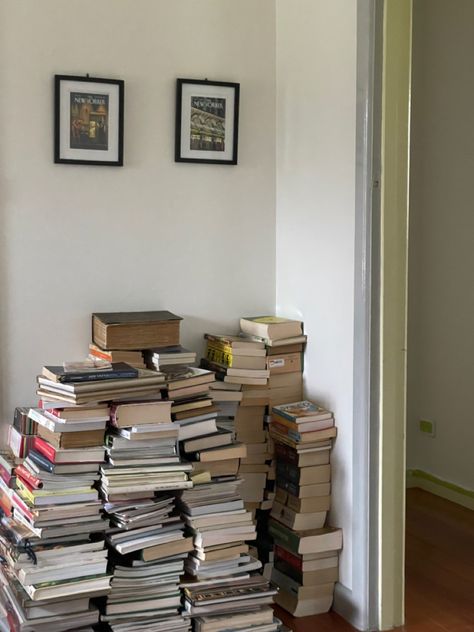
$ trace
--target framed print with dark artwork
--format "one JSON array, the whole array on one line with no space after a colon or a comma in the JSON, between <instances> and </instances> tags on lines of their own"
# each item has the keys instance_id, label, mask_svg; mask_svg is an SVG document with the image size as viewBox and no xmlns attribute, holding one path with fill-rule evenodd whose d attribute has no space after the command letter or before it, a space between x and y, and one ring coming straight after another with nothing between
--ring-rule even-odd
<instances>
[{"instance_id":1,"label":"framed print with dark artwork","mask_svg":"<svg viewBox=\"0 0 474 632\"><path fill-rule=\"evenodd\" d=\"M240 83L214 82L206 80L178 79L177 84L176 128L175 143L175 162L188 162L237 165L239 102Z\"/></svg>"},{"instance_id":2,"label":"framed print with dark artwork","mask_svg":"<svg viewBox=\"0 0 474 632\"><path fill-rule=\"evenodd\" d=\"M124 82L119 80L73 76L55 75L55 124L54 157L55 163L123 166Z\"/></svg>"}]
</instances>

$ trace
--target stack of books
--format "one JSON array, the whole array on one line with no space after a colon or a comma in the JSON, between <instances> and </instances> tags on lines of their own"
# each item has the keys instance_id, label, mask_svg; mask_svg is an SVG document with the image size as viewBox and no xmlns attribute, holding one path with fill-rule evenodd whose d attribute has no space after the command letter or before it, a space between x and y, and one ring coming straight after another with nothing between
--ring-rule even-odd
<instances>
[{"instance_id":1,"label":"stack of books","mask_svg":"<svg viewBox=\"0 0 474 632\"><path fill-rule=\"evenodd\" d=\"M245 509L239 493L240 480L236 477L225 477L221 480L216 478L196 486L191 490L182 492L178 505L188 533L193 537L194 548L184 563L187 575L183 578L181 585L184 590L184 615L194 618L194 629L231 630L240 630L252 625L252 630L265 630L265 625L275 626L268 630L277 629L279 622L274 619L270 605L276 592L260 574L261 562L249 554L249 546L245 541L255 539L256 533L251 513Z\"/></svg>"},{"instance_id":2,"label":"stack of books","mask_svg":"<svg viewBox=\"0 0 474 632\"><path fill-rule=\"evenodd\" d=\"M37 393L39 397L47 402L61 402L57 407L64 407L63 403L75 406L88 405L95 403L122 400L120 399L151 397L159 399L164 383L164 376L160 373L143 369L136 369L124 363L112 364L110 370L85 371L81 374L66 373L62 374L63 367L45 367L42 374L37 377Z\"/></svg>"},{"instance_id":3,"label":"stack of books","mask_svg":"<svg viewBox=\"0 0 474 632\"><path fill-rule=\"evenodd\" d=\"M243 481L240 487L240 493L248 509L254 510L259 508L264 499L264 493L269 466L266 462L268 458L264 423L265 405L253 405L255 400L243 396L248 391L242 391L246 386L261 394L261 389L266 391L269 373L266 367L266 354L263 342L247 340L240 336L205 334L206 344L206 358L202 360L202 365L215 371L218 381L212 392L215 404L221 409L221 415L218 419L219 426L233 432L235 440L245 445L248 453L241 458L239 473Z\"/></svg>"},{"instance_id":4,"label":"stack of books","mask_svg":"<svg viewBox=\"0 0 474 632\"><path fill-rule=\"evenodd\" d=\"M26 455L31 444L34 436L37 432L37 427L36 423L28 417L29 407L16 407L14 413L13 424L8 426L8 435L7 442L10 453L17 459L23 459Z\"/></svg>"},{"instance_id":5,"label":"stack of books","mask_svg":"<svg viewBox=\"0 0 474 632\"><path fill-rule=\"evenodd\" d=\"M303 329L303 322L275 316L258 316L241 318L240 325L243 336L264 343L266 350L266 366L270 374L268 385L269 389L268 396L270 408L278 404L302 399L302 352L307 339Z\"/></svg>"},{"instance_id":6,"label":"stack of books","mask_svg":"<svg viewBox=\"0 0 474 632\"><path fill-rule=\"evenodd\" d=\"M338 578L338 567L337 550L341 547L342 537L341 532L324 530L331 499L331 489L330 452L336 432L333 413L307 400L272 407L270 433L275 443L276 463L276 495L271 512L270 531L276 543L272 580L281 588L276 601L296 617L328 611L331 605L334 585ZM305 559L294 560L289 554L297 552L298 556L303 553L314 555ZM315 543L312 549L300 546L300 539ZM299 560L300 566L297 573L288 564ZM329 548L324 548L328 539L331 543ZM335 534L331 539L328 534Z\"/></svg>"},{"instance_id":7,"label":"stack of books","mask_svg":"<svg viewBox=\"0 0 474 632\"><path fill-rule=\"evenodd\" d=\"M153 629L153 619L162 618L167 620L171 629L180 619L179 612L181 607L180 576L184 571L184 558L193 547L192 539L184 536L184 524L174 510L174 497L166 494L158 494L134 501L107 503L106 507L114 527L107 535L108 544L113 550L111 556L111 567L113 574L112 589L102 610L101 621L109 624L114 631L122 629L121 626L128 625L132 629L146 630Z\"/></svg>"},{"instance_id":8,"label":"stack of books","mask_svg":"<svg viewBox=\"0 0 474 632\"><path fill-rule=\"evenodd\" d=\"M111 363L121 363L123 362L135 368L143 369L147 367L141 350L106 350L101 348L94 343L90 343L89 348L89 359L96 361L103 361Z\"/></svg>"},{"instance_id":9,"label":"stack of books","mask_svg":"<svg viewBox=\"0 0 474 632\"><path fill-rule=\"evenodd\" d=\"M102 609L101 621L108 623L114 630L129 629L121 627L127 625L132 629L151 629L153 618L164 617L172 630L176 623L181 600L178 579L184 568L183 556L192 549L192 540L184 536L184 524L174 510L174 491L193 487L188 475L192 466L180 461L178 450L178 427L171 422L171 401L123 402L112 405L109 429L106 436L108 463L101 468L100 490L105 503L104 507L111 522L111 528L107 533L107 544L113 551L111 569L113 573L112 591Z\"/></svg>"},{"instance_id":10,"label":"stack of books","mask_svg":"<svg viewBox=\"0 0 474 632\"><path fill-rule=\"evenodd\" d=\"M181 451L186 460L191 462L194 472L208 471L212 476L233 475L237 473L239 458L246 453L245 446L233 441L232 433L217 426L218 407L214 405L210 390L215 380L215 373L206 369L185 366L181 367L165 367L161 368L166 376L166 385L167 389L164 394L168 400L172 400L171 411L174 424L178 428Z\"/></svg>"},{"instance_id":11,"label":"stack of books","mask_svg":"<svg viewBox=\"0 0 474 632\"><path fill-rule=\"evenodd\" d=\"M293 531L276 520L270 519L269 529L275 541L275 559L272 574L272 581L279 589L274 601L294 616L301 617L327 612L331 607L333 600L335 583L338 578L339 551L342 547L342 530L329 527L299 531Z\"/></svg>"},{"instance_id":12,"label":"stack of books","mask_svg":"<svg viewBox=\"0 0 474 632\"><path fill-rule=\"evenodd\" d=\"M15 468L24 461L23 459L15 456L11 450L8 448L0 451L0 515L11 517L13 513L13 505L12 498L13 492L17 487L17 482Z\"/></svg>"},{"instance_id":13,"label":"stack of books","mask_svg":"<svg viewBox=\"0 0 474 632\"><path fill-rule=\"evenodd\" d=\"M150 349L143 352L143 356L147 367L151 369L160 370L160 367L165 366L180 366L178 365L192 366L196 361L196 352L188 350L180 345L175 345Z\"/></svg>"},{"instance_id":14,"label":"stack of books","mask_svg":"<svg viewBox=\"0 0 474 632\"><path fill-rule=\"evenodd\" d=\"M102 506L95 484L99 477L99 466L104 463L103 435L109 410L106 405L93 412L83 407L78 418L62 417L63 410L37 408L28 410L28 415L38 434L32 437L26 458L15 467L15 488L9 489L10 517L6 511L2 521L1 553L7 563L3 570L2 583L2 603L19 628L49 631L80 629L99 620L98 611L90 605L90 598L107 594L110 589L110 576L107 572L107 552L104 546L104 534L109 524L103 519ZM56 366L54 373L58 380L67 379L68 383L74 384L74 373L62 371ZM44 367L42 376L51 372L51 367ZM89 380L93 381L93 374L89 373Z\"/></svg>"},{"instance_id":15,"label":"stack of books","mask_svg":"<svg viewBox=\"0 0 474 632\"><path fill-rule=\"evenodd\" d=\"M181 317L166 311L146 311L144 312L126 312L96 313L92 314L92 330L93 340L89 347L89 358L96 360L107 361L111 363L124 362L136 368L143 369L147 367L151 369L158 368L150 361L154 354L153 349L159 347L169 347L171 351L179 348L180 326Z\"/></svg>"}]
</instances>

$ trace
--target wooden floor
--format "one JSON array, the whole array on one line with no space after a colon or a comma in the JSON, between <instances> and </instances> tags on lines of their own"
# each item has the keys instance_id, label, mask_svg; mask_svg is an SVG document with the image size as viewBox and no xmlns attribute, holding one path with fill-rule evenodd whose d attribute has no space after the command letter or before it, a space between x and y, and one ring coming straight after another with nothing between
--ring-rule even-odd
<instances>
[{"instance_id":1,"label":"wooden floor","mask_svg":"<svg viewBox=\"0 0 474 632\"><path fill-rule=\"evenodd\" d=\"M410 632L474 632L474 512L418 489L411 489L407 491L406 558L406 624L396 630ZM279 609L277 613L288 627L295 632L349 632L355 629L334 613L298 619L294 619Z\"/></svg>"}]
</instances>

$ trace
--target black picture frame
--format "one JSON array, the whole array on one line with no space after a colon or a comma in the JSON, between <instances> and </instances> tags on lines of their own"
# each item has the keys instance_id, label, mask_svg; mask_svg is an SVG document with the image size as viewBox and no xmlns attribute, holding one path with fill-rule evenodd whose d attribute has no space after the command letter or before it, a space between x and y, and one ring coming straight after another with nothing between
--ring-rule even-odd
<instances>
[{"instance_id":1,"label":"black picture frame","mask_svg":"<svg viewBox=\"0 0 474 632\"><path fill-rule=\"evenodd\" d=\"M175 153L175 162L236 165L238 157L238 140L240 83L178 78L177 81L176 104Z\"/></svg>"},{"instance_id":2,"label":"black picture frame","mask_svg":"<svg viewBox=\"0 0 474 632\"><path fill-rule=\"evenodd\" d=\"M115 166L123 166L124 100L124 81L120 80L85 76L55 75L54 80L54 162L60 164Z\"/></svg>"}]
</instances>

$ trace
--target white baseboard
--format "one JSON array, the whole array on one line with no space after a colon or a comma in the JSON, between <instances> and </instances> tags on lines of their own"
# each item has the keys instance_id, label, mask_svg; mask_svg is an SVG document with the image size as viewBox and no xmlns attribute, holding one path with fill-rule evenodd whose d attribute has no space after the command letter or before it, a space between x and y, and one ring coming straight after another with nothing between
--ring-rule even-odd
<instances>
[{"instance_id":1,"label":"white baseboard","mask_svg":"<svg viewBox=\"0 0 474 632\"><path fill-rule=\"evenodd\" d=\"M365 631L367 628L361 618L360 609L354 601L352 590L340 583L336 583L334 597L333 610L347 621L358 630Z\"/></svg>"}]
</instances>

